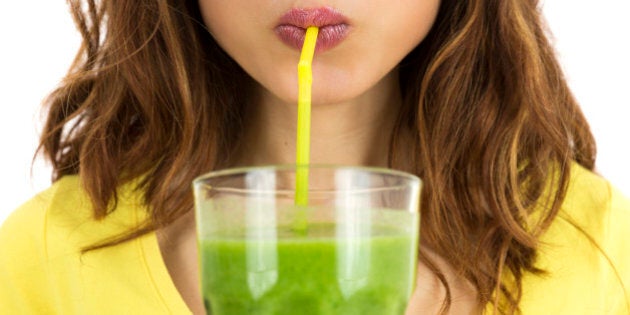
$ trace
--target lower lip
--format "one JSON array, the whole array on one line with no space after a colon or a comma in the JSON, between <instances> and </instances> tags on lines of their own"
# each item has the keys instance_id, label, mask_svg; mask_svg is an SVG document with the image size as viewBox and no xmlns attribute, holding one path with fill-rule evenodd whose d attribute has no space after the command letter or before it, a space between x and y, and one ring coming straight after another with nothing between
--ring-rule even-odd
<instances>
[{"instance_id":1,"label":"lower lip","mask_svg":"<svg viewBox=\"0 0 630 315\"><path fill-rule=\"evenodd\" d=\"M315 51L318 52L322 52L331 49L341 43L347 35L349 26L346 24L338 24L334 25L328 25L320 27L319 30ZM292 25L280 25L275 28L275 32L282 41L289 46L301 51L304 41L306 30L303 28Z\"/></svg>"}]
</instances>

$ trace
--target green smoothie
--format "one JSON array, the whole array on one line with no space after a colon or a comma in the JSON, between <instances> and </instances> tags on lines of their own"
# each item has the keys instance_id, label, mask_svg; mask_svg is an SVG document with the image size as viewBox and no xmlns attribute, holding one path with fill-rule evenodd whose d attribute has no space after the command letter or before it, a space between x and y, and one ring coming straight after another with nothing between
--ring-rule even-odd
<instances>
[{"instance_id":1,"label":"green smoothie","mask_svg":"<svg viewBox=\"0 0 630 315\"><path fill-rule=\"evenodd\" d=\"M202 293L208 314L219 315L271 315L294 314L343 315L400 315L404 313L415 282L416 250L417 243L414 234L394 226L371 224L366 232L356 233L357 229L344 227L330 223L310 224L306 235L293 233L291 227L281 227L273 231L264 231L255 237L226 237L211 239L201 239L199 243L202 272ZM415 225L412 217L407 217L406 225Z\"/></svg>"}]
</instances>

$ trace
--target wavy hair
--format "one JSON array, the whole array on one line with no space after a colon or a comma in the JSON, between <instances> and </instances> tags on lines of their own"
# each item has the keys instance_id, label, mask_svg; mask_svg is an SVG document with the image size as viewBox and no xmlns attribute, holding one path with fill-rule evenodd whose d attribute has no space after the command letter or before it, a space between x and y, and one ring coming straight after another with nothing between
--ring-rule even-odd
<instances>
[{"instance_id":1,"label":"wavy hair","mask_svg":"<svg viewBox=\"0 0 630 315\"><path fill-rule=\"evenodd\" d=\"M595 143L585 118L571 93L549 42L538 3L534 0L472 0L468 1L444 1L432 33L401 64L404 88L409 111L403 121L418 131L414 151L418 155L412 170L421 176L427 185L423 192L422 225L422 239L478 289L480 304L494 303L495 312L516 313L522 292L521 281L524 272L543 273L534 266L538 238L556 217L566 193L571 165L574 161L590 170L594 169L596 150ZM443 310L448 309L450 294L447 285L447 298ZM533 211L539 211L536 222L531 220Z\"/></svg>"},{"instance_id":2,"label":"wavy hair","mask_svg":"<svg viewBox=\"0 0 630 315\"><path fill-rule=\"evenodd\" d=\"M541 273L534 265L538 238L556 217L568 186L570 166L573 161L593 170L596 148L589 127L566 83L548 39L536 0L442 0L435 25L423 42L398 65L404 103L389 149L389 167L415 173L423 179L421 240L475 286L481 306L492 302L499 313L518 313L523 273ZM116 209L118 185L137 179L149 213L149 220L135 229L86 249L90 250L117 244L167 225L194 207L189 183L199 174L226 166L243 127L242 115L253 81L215 42L201 21L197 1L170 0L128 1L69 0L71 11L84 41L63 83L48 98L48 115L39 148L54 167L53 181L70 174L78 174L92 201L95 220L103 218ZM420 258L431 267L447 289L442 311L447 312L451 303L448 282L433 262L420 251ZM533 210L540 211L537 221L530 220Z\"/></svg>"}]
</instances>

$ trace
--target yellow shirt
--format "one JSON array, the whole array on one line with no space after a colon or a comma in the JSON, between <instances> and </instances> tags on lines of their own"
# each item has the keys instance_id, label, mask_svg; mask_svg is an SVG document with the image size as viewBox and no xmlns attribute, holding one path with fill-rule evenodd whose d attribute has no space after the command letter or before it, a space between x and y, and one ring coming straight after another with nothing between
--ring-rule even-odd
<instances>
[{"instance_id":1,"label":"yellow shirt","mask_svg":"<svg viewBox=\"0 0 630 315\"><path fill-rule=\"evenodd\" d=\"M77 176L69 176L58 181L51 187L22 206L9 217L0 230L0 314L191 314L173 284L161 257L155 232L122 244L82 254L80 248L134 226L147 214L139 199L130 189L122 189L117 210L101 222L91 219L89 199L82 192ZM626 303L630 298L630 201L609 185L607 181L577 166L573 170L568 196L562 207L562 216L558 217L543 237L537 266L549 272L546 276L526 275L523 284L524 293L520 307L525 314L630 314ZM569 217L594 239L610 260L626 288L625 297L621 283L606 258L590 243L588 239L561 217Z\"/></svg>"}]
</instances>

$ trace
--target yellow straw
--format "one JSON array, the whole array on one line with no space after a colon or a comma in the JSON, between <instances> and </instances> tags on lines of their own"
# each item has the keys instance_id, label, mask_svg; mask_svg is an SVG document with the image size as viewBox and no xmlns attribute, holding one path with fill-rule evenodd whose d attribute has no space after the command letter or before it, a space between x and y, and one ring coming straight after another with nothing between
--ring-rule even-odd
<instances>
[{"instance_id":1,"label":"yellow straw","mask_svg":"<svg viewBox=\"0 0 630 315\"><path fill-rule=\"evenodd\" d=\"M312 70L311 65L315 49L318 32L318 27L307 27L304 43L298 65L298 112L297 125L296 180L295 205L306 206L308 203L308 169L310 150L310 138L311 104Z\"/></svg>"}]
</instances>

